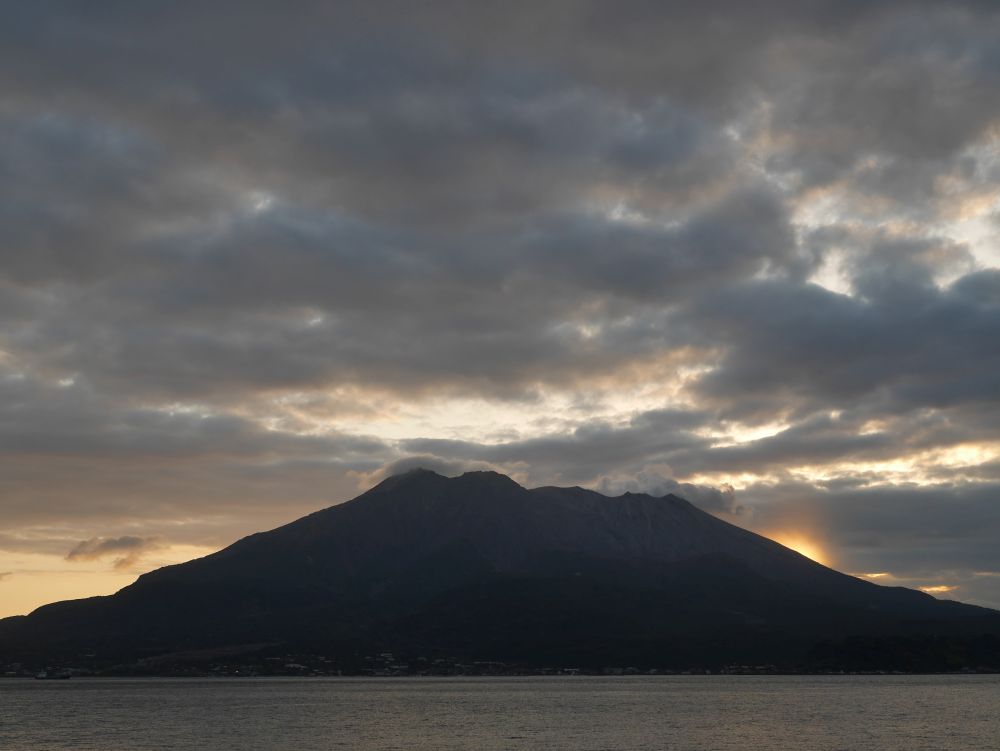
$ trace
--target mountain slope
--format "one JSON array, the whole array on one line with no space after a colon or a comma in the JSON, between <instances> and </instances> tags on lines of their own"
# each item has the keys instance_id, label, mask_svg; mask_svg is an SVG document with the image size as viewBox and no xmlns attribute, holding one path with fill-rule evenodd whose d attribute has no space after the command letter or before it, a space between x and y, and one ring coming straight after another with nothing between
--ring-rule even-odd
<instances>
[{"instance_id":1,"label":"mountain slope","mask_svg":"<svg viewBox=\"0 0 1000 751\"><path fill-rule=\"evenodd\" d=\"M719 520L679 498L629 494L614 499L579 488L523 488L505 475L480 471L449 479L423 469L388 479L352 501L320 511L269 532L252 535L211 556L146 574L114 596L52 604L23 618L0 620L0 658L19 655L125 661L179 651L246 644L301 646L336 654L386 650L534 664L641 664L652 667L687 667L752 661L796 665L819 661L836 665L844 638L893 639L938 636L959 640L1000 632L1000 612L935 599L913 590L882 587L832 571L772 541Z\"/></svg>"}]
</instances>

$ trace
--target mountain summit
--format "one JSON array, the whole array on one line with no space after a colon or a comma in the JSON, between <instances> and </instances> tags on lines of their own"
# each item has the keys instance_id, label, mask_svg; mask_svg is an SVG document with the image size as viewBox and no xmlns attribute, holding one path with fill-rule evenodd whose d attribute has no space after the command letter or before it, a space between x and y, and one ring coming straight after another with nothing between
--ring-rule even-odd
<instances>
[{"instance_id":1,"label":"mountain summit","mask_svg":"<svg viewBox=\"0 0 1000 751\"><path fill-rule=\"evenodd\" d=\"M354 500L319 511L275 530L250 536L211 556L150 572L112 596L54 603L25 616L0 620L0 659L90 660L96 664L160 664L174 656L222 649L231 655L260 649L321 652L345 665L355 665L366 654L385 652L429 658L508 662L528 666L578 666L637 665L648 668L716 667L732 663L771 663L787 668L842 668L947 669L1000 663L1000 612L933 598L915 590L883 587L833 571L773 541L720 520L679 497L628 493L614 498L578 487L526 489L504 474L473 471L451 479L424 469L389 477Z\"/></svg>"}]
</instances>

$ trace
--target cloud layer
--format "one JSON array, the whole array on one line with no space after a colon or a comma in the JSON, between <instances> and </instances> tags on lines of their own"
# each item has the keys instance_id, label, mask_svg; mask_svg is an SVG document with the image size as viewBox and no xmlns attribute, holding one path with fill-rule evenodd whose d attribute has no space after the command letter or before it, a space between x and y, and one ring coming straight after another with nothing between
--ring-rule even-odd
<instances>
[{"instance_id":1,"label":"cloud layer","mask_svg":"<svg viewBox=\"0 0 1000 751\"><path fill-rule=\"evenodd\" d=\"M300 3L293 14L270 3L137 5L26 4L0 11L0 475L0 567L24 552L69 558L68 565L139 565L138 549L210 548L354 495L387 473L419 463L449 472L491 466L530 484L581 484L607 491L681 492L715 513L768 533L795 527L820 538L842 570L890 574L914 586L954 586L949 595L1000 606L1000 517L1000 251L995 240L1000 203L1000 13L988 2L646 3L619 3Z\"/></svg>"}]
</instances>

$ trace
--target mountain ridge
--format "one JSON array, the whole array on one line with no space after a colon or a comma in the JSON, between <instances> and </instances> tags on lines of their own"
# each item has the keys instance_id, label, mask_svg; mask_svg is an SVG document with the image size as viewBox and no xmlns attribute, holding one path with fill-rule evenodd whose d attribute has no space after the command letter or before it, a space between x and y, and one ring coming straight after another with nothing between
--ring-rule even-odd
<instances>
[{"instance_id":1,"label":"mountain ridge","mask_svg":"<svg viewBox=\"0 0 1000 751\"><path fill-rule=\"evenodd\" d=\"M816 663L823 646L853 638L945 637L954 641L1000 632L1000 613L902 588L884 587L837 572L775 542L714 517L680 497L630 493L612 497L582 488L526 488L496 472L475 472L449 478L428 470L414 470L387 478L355 499L317 511L270 531L253 534L209 556L149 572L114 595L45 605L27 616L0 621L0 659L23 655L67 659L91 653L98 662L128 664L176 652L266 643L320 649L345 657L372 650L450 655L531 665L570 659L578 663L640 662L657 667L687 667L750 659L791 666Z\"/></svg>"}]
</instances>

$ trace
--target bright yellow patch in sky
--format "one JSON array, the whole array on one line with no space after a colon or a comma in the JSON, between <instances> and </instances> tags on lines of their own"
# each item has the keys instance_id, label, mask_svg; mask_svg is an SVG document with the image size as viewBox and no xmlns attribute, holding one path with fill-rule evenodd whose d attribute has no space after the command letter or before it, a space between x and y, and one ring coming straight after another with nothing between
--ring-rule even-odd
<instances>
[{"instance_id":1,"label":"bright yellow patch in sky","mask_svg":"<svg viewBox=\"0 0 1000 751\"><path fill-rule=\"evenodd\" d=\"M24 615L43 605L64 600L112 594L136 580L136 575L111 572L82 571L78 572L52 572L31 571L9 573L0 583L0 618L15 615Z\"/></svg>"},{"instance_id":2,"label":"bright yellow patch in sky","mask_svg":"<svg viewBox=\"0 0 1000 751\"><path fill-rule=\"evenodd\" d=\"M788 532L780 532L766 535L770 538L812 560L824 565L831 565L830 557L820 544L802 533L792 531Z\"/></svg>"},{"instance_id":3,"label":"bright yellow patch in sky","mask_svg":"<svg viewBox=\"0 0 1000 751\"><path fill-rule=\"evenodd\" d=\"M933 586L923 586L918 588L922 591L931 594L941 594L953 591L957 588L956 586L946 585L937 585Z\"/></svg>"},{"instance_id":4,"label":"bright yellow patch in sky","mask_svg":"<svg viewBox=\"0 0 1000 751\"><path fill-rule=\"evenodd\" d=\"M62 556L39 553L0 553L0 618L15 615L24 615L43 605L59 601L101 595L109 595L134 582L139 574L166 565L182 562L214 552L214 548L190 545L174 545L156 552L138 562L136 568L116 569L112 559L78 562L68 561Z\"/></svg>"}]
</instances>

